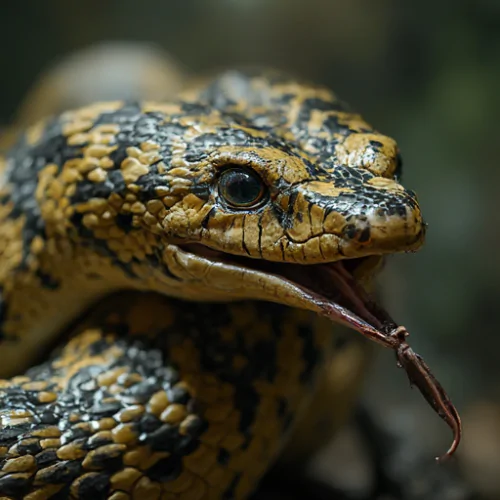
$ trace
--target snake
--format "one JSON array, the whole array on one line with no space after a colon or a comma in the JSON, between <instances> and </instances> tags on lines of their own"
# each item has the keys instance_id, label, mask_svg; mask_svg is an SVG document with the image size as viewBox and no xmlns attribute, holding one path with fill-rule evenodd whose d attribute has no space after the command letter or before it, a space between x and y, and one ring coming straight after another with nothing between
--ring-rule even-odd
<instances>
[{"instance_id":1,"label":"snake","mask_svg":"<svg viewBox=\"0 0 500 500\"><path fill-rule=\"evenodd\" d=\"M122 101L100 102L43 119L26 129L0 160L0 359L0 497L8 499L144 499L185 500L249 498L274 462L293 456L294 445L298 445L327 407L339 415L347 414L352 399L339 397L359 385L348 378L331 377L331 367L346 360L346 339L337 333L339 322L393 340L368 324L381 315L371 300L372 282L389 254L418 251L425 239L426 225L415 193L401 184L402 159L396 140L377 131L329 89L276 71L247 69L226 71L188 84L171 101ZM415 382L433 380L425 364L410 360L404 339L398 341L398 358ZM441 388L422 391L436 408ZM339 394L327 402L321 389L333 384Z\"/></svg>"}]
</instances>

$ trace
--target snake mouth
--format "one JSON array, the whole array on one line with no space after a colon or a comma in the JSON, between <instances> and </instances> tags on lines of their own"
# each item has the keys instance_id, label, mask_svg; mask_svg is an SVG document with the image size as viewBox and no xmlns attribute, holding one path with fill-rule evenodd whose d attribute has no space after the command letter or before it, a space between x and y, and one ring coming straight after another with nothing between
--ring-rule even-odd
<instances>
[{"instance_id":1,"label":"snake mouth","mask_svg":"<svg viewBox=\"0 0 500 500\"><path fill-rule=\"evenodd\" d=\"M209 248L201 244L193 243L180 246L181 250L224 266L235 268L243 272L256 274L260 277L263 288L267 281L287 291L282 300L279 295L258 297L313 310L335 322L341 323L356 330L376 330L389 331L396 326L386 311L380 307L366 289L364 283L380 266L385 257L376 255L318 264L298 264L270 261L229 254ZM287 300L291 297L296 298L300 300Z\"/></svg>"}]
</instances>

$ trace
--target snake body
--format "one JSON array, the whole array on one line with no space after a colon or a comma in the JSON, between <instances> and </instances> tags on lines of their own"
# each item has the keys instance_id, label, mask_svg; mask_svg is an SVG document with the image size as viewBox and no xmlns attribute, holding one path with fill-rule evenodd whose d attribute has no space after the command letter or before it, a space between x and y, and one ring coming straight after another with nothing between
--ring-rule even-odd
<instances>
[{"instance_id":1,"label":"snake body","mask_svg":"<svg viewBox=\"0 0 500 500\"><path fill-rule=\"evenodd\" d=\"M174 102L106 102L71 111L32 126L0 161L0 336L1 376L15 376L0 382L0 495L13 499L160 498L164 499L247 498L279 454L312 396L326 367L343 349L334 340L330 321L319 315L338 292L329 290L328 265L343 259L353 263L351 273L367 285L384 254L416 250L424 239L424 226L415 194L399 184L400 157L395 141L377 132L328 90L273 72L230 71L185 90ZM19 376L21 369L44 357L66 330L64 343L43 363Z\"/></svg>"}]
</instances>

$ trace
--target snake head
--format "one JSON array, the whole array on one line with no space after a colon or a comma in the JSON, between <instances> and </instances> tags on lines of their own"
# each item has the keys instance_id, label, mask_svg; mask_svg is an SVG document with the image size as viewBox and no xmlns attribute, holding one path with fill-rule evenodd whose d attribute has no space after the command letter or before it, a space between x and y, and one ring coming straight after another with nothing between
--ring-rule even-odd
<instances>
[{"instance_id":1,"label":"snake head","mask_svg":"<svg viewBox=\"0 0 500 500\"><path fill-rule=\"evenodd\" d=\"M330 283L325 283L325 267L348 259L352 268L360 269L367 260L379 263L385 254L416 251L424 242L425 226L415 193L403 187L397 180L400 161L398 150L394 140L374 132L354 114L351 123L345 115L342 119L351 125L341 126L322 150L309 136L293 141L289 131L259 126L246 118L197 105L191 118L173 119L165 128L182 127L182 132L171 141L169 152L162 154L170 158L165 177L170 185L163 190L168 195L161 201L170 205L159 209L146 225L166 241L162 258L169 270L188 286L176 288L183 296L206 300L249 298L272 300L316 310L318 301L303 298L303 288L311 289L320 296L332 298L339 291Z\"/></svg>"},{"instance_id":2,"label":"snake head","mask_svg":"<svg viewBox=\"0 0 500 500\"><path fill-rule=\"evenodd\" d=\"M82 154L82 159L71 158L58 172L49 165L40 175L41 208L48 233L60 233L61 219L66 219L78 245L84 244L112 257L109 274L125 269L127 281L115 279L117 287L152 289L171 295L200 300L257 298L316 309L310 300L297 299L306 283L308 288L325 279L323 266L346 260L359 270L368 257L377 263L386 254L414 251L424 242L425 226L415 194L398 183L400 160L395 140L377 133L357 115L341 109L335 99L320 89L299 87L304 95L283 98L286 89L281 88L264 109L257 100L252 109L232 109L237 104L212 103L199 96L192 102L127 104L111 103L63 115L63 128L71 155ZM54 210L53 196L61 187L71 193L71 207ZM296 294L281 289L298 286ZM332 286L325 282L320 295Z\"/></svg>"},{"instance_id":3,"label":"snake head","mask_svg":"<svg viewBox=\"0 0 500 500\"><path fill-rule=\"evenodd\" d=\"M169 172L183 177L171 180L181 185L176 192L181 193L160 222L162 234L182 245L195 243L223 254L282 263L315 264L416 250L424 242L425 226L415 193L405 188L394 178L398 171L399 155L393 140L375 133L362 133L349 135L328 158L318 157L268 131L248 127L220 114L206 126L199 124L190 133L190 140L178 145L179 156L173 156L172 163L179 166ZM226 122L214 125L215 120Z\"/></svg>"}]
</instances>

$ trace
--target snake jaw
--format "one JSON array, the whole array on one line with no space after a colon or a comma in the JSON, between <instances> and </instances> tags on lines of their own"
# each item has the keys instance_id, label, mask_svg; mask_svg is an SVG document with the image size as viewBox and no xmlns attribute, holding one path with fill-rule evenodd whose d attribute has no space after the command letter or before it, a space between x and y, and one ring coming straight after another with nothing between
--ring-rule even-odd
<instances>
[{"instance_id":1,"label":"snake jaw","mask_svg":"<svg viewBox=\"0 0 500 500\"><path fill-rule=\"evenodd\" d=\"M373 256L346 260L347 266L340 261L327 263L306 265L274 262L237 256L220 252L196 243L180 245L169 245L170 261L175 260L176 268L171 270L199 292L195 299L207 301L253 299L264 300L313 311L331 320L359 331L365 334L369 332L373 339L386 346L385 336L376 329L382 326L382 321L375 318L375 304L365 292L362 299L355 299L355 308L352 307L352 299L360 292L352 290L352 283L361 281L381 266L384 256ZM338 275L350 276L351 281L347 284L336 278ZM371 305L359 308L361 303L368 303ZM376 326L370 325L370 320L374 322ZM355 285L361 289L362 285Z\"/></svg>"}]
</instances>

